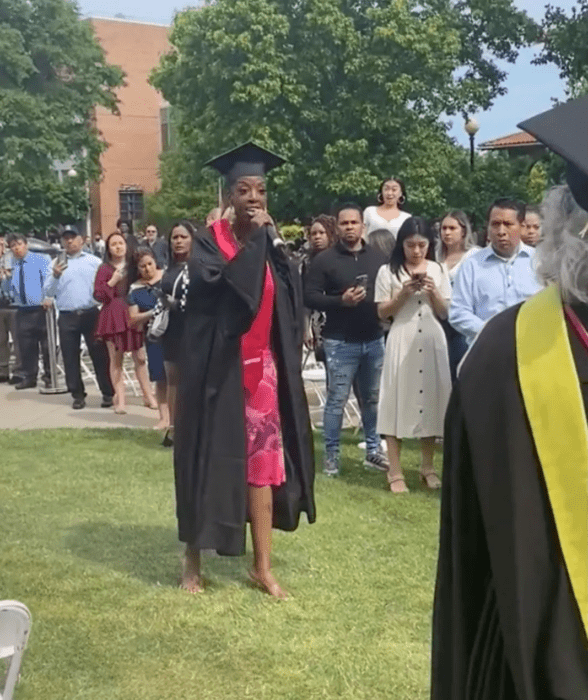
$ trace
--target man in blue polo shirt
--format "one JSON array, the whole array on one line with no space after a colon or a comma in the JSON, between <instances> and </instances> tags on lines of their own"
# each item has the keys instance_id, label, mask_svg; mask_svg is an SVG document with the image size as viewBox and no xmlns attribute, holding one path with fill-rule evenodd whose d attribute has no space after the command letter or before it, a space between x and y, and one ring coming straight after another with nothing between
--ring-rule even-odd
<instances>
[{"instance_id":1,"label":"man in blue polo shirt","mask_svg":"<svg viewBox=\"0 0 588 700\"><path fill-rule=\"evenodd\" d=\"M454 283L448 321L452 327L464 336L470 345L488 320L500 312L524 301L542 289L533 268L534 249L521 242L521 235L525 214L524 204L508 199L498 199L491 205L488 215L488 234L490 245L468 258L460 267Z\"/></svg>"},{"instance_id":2,"label":"man in blue polo shirt","mask_svg":"<svg viewBox=\"0 0 588 700\"><path fill-rule=\"evenodd\" d=\"M80 367L80 352L81 338L83 334L94 368L97 382L102 393L102 401L101 406L105 408L113 405L113 389L109 376L107 351L104 344L95 340L94 333L99 312L97 303L93 295L96 272L102 261L98 257L84 250L84 239L75 227L69 225L63 232L61 238L66 257L60 256L55 262L44 286L45 297L53 298L59 311L58 328L67 387L73 398L73 409L84 409L86 394Z\"/></svg>"},{"instance_id":3,"label":"man in blue polo shirt","mask_svg":"<svg viewBox=\"0 0 588 700\"><path fill-rule=\"evenodd\" d=\"M16 317L18 341L21 355L21 381L15 385L16 389L34 388L37 384L39 347L42 353L44 370L43 379L47 387L51 383L45 308L47 304L43 289L46 280L50 273L50 257L29 251L26 237L22 234L11 233L6 239L13 255L13 265L12 274L8 282L10 295L17 309Z\"/></svg>"}]
</instances>

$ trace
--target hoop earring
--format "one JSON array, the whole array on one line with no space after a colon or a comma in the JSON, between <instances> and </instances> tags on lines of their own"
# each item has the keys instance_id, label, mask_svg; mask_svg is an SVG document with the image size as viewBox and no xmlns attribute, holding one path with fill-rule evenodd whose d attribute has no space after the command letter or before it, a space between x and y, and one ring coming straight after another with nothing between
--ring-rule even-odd
<instances>
[{"instance_id":1,"label":"hoop earring","mask_svg":"<svg viewBox=\"0 0 588 700\"><path fill-rule=\"evenodd\" d=\"M401 197L399 197L398 202L401 206L406 200L406 199L404 195L401 195Z\"/></svg>"},{"instance_id":2,"label":"hoop earring","mask_svg":"<svg viewBox=\"0 0 588 700\"><path fill-rule=\"evenodd\" d=\"M381 193L378 193L377 198L377 202L380 204L384 203L383 202L383 197Z\"/></svg>"}]
</instances>

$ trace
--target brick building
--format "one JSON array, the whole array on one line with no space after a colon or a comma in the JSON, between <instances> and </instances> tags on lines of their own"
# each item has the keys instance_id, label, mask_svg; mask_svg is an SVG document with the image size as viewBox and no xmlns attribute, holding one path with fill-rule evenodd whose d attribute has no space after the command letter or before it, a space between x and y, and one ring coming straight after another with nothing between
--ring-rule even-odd
<instances>
[{"instance_id":1,"label":"brick building","mask_svg":"<svg viewBox=\"0 0 588 700\"><path fill-rule=\"evenodd\" d=\"M151 71L157 66L162 55L169 50L168 35L170 27L119 19L91 18L91 22L109 63L120 66L126 75L124 87L118 89L120 116L115 116L100 106L96 111L97 126L108 146L101 159L103 171L101 181L90 185L90 213L92 234L99 230L105 237L114 230L118 217L137 219L142 218L144 194L156 191L159 186L158 170L160 153L167 135L167 110L163 97L147 83Z\"/></svg>"}]
</instances>

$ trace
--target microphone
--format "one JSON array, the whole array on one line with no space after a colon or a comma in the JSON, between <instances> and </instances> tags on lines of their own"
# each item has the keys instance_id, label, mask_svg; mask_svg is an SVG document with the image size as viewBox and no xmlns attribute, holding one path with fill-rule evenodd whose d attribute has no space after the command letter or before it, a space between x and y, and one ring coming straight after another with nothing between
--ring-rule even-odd
<instances>
[{"instance_id":1,"label":"microphone","mask_svg":"<svg viewBox=\"0 0 588 700\"><path fill-rule=\"evenodd\" d=\"M265 226L267 234L271 241L274 248L280 251L283 255L287 257L287 253L288 249L287 244L279 235L276 230L274 226L270 224L266 224Z\"/></svg>"}]
</instances>

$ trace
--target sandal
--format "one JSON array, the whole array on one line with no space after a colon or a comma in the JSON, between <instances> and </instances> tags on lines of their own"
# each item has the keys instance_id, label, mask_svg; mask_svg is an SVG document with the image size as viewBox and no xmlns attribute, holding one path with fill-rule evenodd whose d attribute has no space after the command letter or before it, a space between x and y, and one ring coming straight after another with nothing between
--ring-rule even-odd
<instances>
[{"instance_id":1,"label":"sandal","mask_svg":"<svg viewBox=\"0 0 588 700\"><path fill-rule=\"evenodd\" d=\"M404 476L396 476L398 477L389 478L388 483L391 493L396 494L401 494L410 492L406 484ZM400 488L393 488L394 484L401 484Z\"/></svg>"},{"instance_id":2,"label":"sandal","mask_svg":"<svg viewBox=\"0 0 588 700\"><path fill-rule=\"evenodd\" d=\"M442 484L440 479L434 471L430 471L425 473L420 471L419 476L420 482L427 488L431 490L437 490L441 489Z\"/></svg>"}]
</instances>

